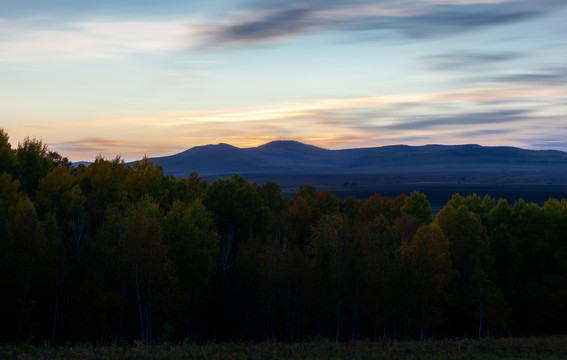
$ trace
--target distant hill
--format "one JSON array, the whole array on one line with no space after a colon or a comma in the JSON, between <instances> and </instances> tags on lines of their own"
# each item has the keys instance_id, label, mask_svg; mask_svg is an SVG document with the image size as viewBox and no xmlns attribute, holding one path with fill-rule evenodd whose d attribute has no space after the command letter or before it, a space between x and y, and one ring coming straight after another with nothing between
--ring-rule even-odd
<instances>
[{"instance_id":1,"label":"distant hill","mask_svg":"<svg viewBox=\"0 0 567 360\"><path fill-rule=\"evenodd\" d=\"M463 179L484 182L567 182L567 153L553 150L538 151L509 147L488 147L476 145L439 145L409 146L403 145L337 150L329 150L293 141L274 141L257 147L247 148L240 148L225 144L198 146L174 155L152 158L154 162L162 166L167 174L183 177L195 170L204 176L222 176L234 174L257 174L268 175L272 178L318 174L380 176L384 178L401 177L407 180L436 181Z\"/></svg>"},{"instance_id":2,"label":"distant hill","mask_svg":"<svg viewBox=\"0 0 567 360\"><path fill-rule=\"evenodd\" d=\"M78 162L74 162L73 161L72 166L75 168L79 166L79 165L83 165L87 167L91 165L90 164L93 162L85 161L76 161Z\"/></svg>"}]
</instances>

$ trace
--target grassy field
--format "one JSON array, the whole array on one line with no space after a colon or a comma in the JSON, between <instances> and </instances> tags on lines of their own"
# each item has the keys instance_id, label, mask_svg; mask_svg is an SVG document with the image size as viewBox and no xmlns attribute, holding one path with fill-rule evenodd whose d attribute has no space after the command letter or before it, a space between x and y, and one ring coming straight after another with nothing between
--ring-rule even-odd
<instances>
[{"instance_id":1,"label":"grassy field","mask_svg":"<svg viewBox=\"0 0 567 360\"><path fill-rule=\"evenodd\" d=\"M69 347L35 347L24 345L0 345L0 359L151 359L309 359L339 359L343 360L368 359L398 359L402 360L435 359L473 360L498 359L514 360L541 359L552 360L567 359L567 337L538 337L534 338L515 338L475 340L415 341L400 341L384 343L358 342L343 344L322 341L299 344L265 343L235 343L194 345L186 344L164 344L152 346L136 345L112 345L104 346L80 345Z\"/></svg>"}]
</instances>

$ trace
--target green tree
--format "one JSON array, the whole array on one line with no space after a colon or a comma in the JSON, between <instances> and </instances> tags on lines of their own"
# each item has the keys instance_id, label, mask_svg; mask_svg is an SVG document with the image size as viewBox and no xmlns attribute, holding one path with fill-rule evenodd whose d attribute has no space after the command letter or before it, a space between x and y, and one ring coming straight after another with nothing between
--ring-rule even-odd
<instances>
[{"instance_id":1,"label":"green tree","mask_svg":"<svg viewBox=\"0 0 567 360\"><path fill-rule=\"evenodd\" d=\"M516 239L512 234L513 230L513 219L512 208L505 199L500 199L495 207L489 211L488 220L488 232L492 253L494 257L494 266L496 285L503 290L508 299L512 299L517 278L519 265L521 260Z\"/></svg>"},{"instance_id":2,"label":"green tree","mask_svg":"<svg viewBox=\"0 0 567 360\"><path fill-rule=\"evenodd\" d=\"M312 287L312 274L309 253L304 251L297 247L289 248L284 252L281 269L281 281L278 285L281 287L282 308L281 313L284 317L286 339L292 343L298 341L305 339L305 330L308 317L307 309L311 302L308 296Z\"/></svg>"},{"instance_id":3,"label":"green tree","mask_svg":"<svg viewBox=\"0 0 567 360\"><path fill-rule=\"evenodd\" d=\"M51 160L53 166L55 167L62 166L67 168L70 169L72 168L72 163L68 158L63 156L57 152L55 151L48 151L48 155Z\"/></svg>"},{"instance_id":4,"label":"green tree","mask_svg":"<svg viewBox=\"0 0 567 360\"><path fill-rule=\"evenodd\" d=\"M44 226L48 229L46 232L53 254L50 266L54 274L53 278L54 288L54 302L53 327L51 341L55 342L58 327L63 341L64 324L58 325L58 320L64 321L64 316L67 304L70 303L69 298L63 299L66 292L66 285L76 290L80 281L74 285L70 279L77 280L78 268L78 258L85 243L84 232L86 223L84 209L84 199L76 179L69 168L65 166L56 166L46 176L39 181L36 197L40 217L45 219Z\"/></svg>"},{"instance_id":5,"label":"green tree","mask_svg":"<svg viewBox=\"0 0 567 360\"><path fill-rule=\"evenodd\" d=\"M268 211L263 205L258 193L252 185L239 175L235 175L228 179L216 179L207 189L204 204L211 213L215 226L220 237L221 258L220 263L223 275L236 264L236 254L238 250L238 243L254 236L261 236L265 231L269 221Z\"/></svg>"},{"instance_id":6,"label":"green tree","mask_svg":"<svg viewBox=\"0 0 567 360\"><path fill-rule=\"evenodd\" d=\"M16 170L17 177L20 181L22 190L23 190L30 196L34 196L39 180L45 176L53 167L52 159L49 155L48 147L40 140L27 138L26 137L23 142L19 143L16 152L17 161Z\"/></svg>"},{"instance_id":7,"label":"green tree","mask_svg":"<svg viewBox=\"0 0 567 360\"><path fill-rule=\"evenodd\" d=\"M79 181L82 193L86 197L85 208L87 215L87 230L93 238L103 222L108 205L126 201L127 194L126 181L128 174L128 170L125 165L123 160L118 157L110 161L106 160L99 156L95 160L81 175Z\"/></svg>"},{"instance_id":8,"label":"green tree","mask_svg":"<svg viewBox=\"0 0 567 360\"><path fill-rule=\"evenodd\" d=\"M491 252L485 228L482 224L479 216L468 210L463 203L455 207L449 203L436 217L436 222L449 241L452 261L454 268L458 273L458 280L459 287L458 302L460 306L455 317L460 318L463 329L470 328L470 324L476 316L478 327L478 336L481 337L484 333L486 320L485 316L487 299L490 295L491 283Z\"/></svg>"},{"instance_id":9,"label":"green tree","mask_svg":"<svg viewBox=\"0 0 567 360\"><path fill-rule=\"evenodd\" d=\"M286 247L287 237L287 231L289 223L288 206L290 205L282 198L280 186L273 182L267 182L258 188L258 192L264 206L264 207L268 209L270 214L270 234L275 242L275 246L279 249Z\"/></svg>"},{"instance_id":10,"label":"green tree","mask_svg":"<svg viewBox=\"0 0 567 360\"><path fill-rule=\"evenodd\" d=\"M149 195L154 199L162 204L168 194L163 193L165 189L162 187L163 173L163 169L160 165L156 166L151 160L144 156L142 160L136 162L130 167L128 167L128 175L125 181L126 188L128 189L128 199L134 202L140 200L144 195Z\"/></svg>"},{"instance_id":11,"label":"green tree","mask_svg":"<svg viewBox=\"0 0 567 360\"><path fill-rule=\"evenodd\" d=\"M129 207L125 221L123 244L124 263L130 268L132 283L135 294L138 312L140 335L146 344L151 344L153 340L154 321L155 309L158 303L167 299L161 298L157 294L165 294L172 289L167 287L172 283L172 269L167 257L167 249L163 241L162 229L159 220L161 213L159 206L146 196L139 202Z\"/></svg>"},{"instance_id":12,"label":"green tree","mask_svg":"<svg viewBox=\"0 0 567 360\"><path fill-rule=\"evenodd\" d=\"M15 165L16 165L16 157L14 152L11 148L9 141L9 136L4 130L0 128L0 175L6 172L8 173L12 173Z\"/></svg>"},{"instance_id":13,"label":"green tree","mask_svg":"<svg viewBox=\"0 0 567 360\"><path fill-rule=\"evenodd\" d=\"M289 242L291 247L297 247L305 250L311 240L312 234L312 210L307 200L303 197L295 197L289 211L290 213Z\"/></svg>"},{"instance_id":14,"label":"green tree","mask_svg":"<svg viewBox=\"0 0 567 360\"><path fill-rule=\"evenodd\" d=\"M401 209L402 214L412 216L417 219L420 225L430 224L432 220L432 211L429 202L424 194L416 191L413 191L407 199Z\"/></svg>"},{"instance_id":15,"label":"green tree","mask_svg":"<svg viewBox=\"0 0 567 360\"><path fill-rule=\"evenodd\" d=\"M197 327L194 323L196 316L192 316L198 309L204 299L203 293L212 278L218 253L218 235L212 231L212 219L199 198L188 205L178 201L174 202L165 219L166 228L166 243L168 247L168 253L173 263L177 275L181 283L184 296L186 337L195 337Z\"/></svg>"},{"instance_id":16,"label":"green tree","mask_svg":"<svg viewBox=\"0 0 567 360\"><path fill-rule=\"evenodd\" d=\"M207 188L207 182L200 177L198 173L194 171L186 178L178 178L171 175L167 175L163 177L161 185L163 189L162 192L167 198L167 205L169 206L176 200L186 203L190 203L195 199L204 197L206 186Z\"/></svg>"},{"instance_id":17,"label":"green tree","mask_svg":"<svg viewBox=\"0 0 567 360\"><path fill-rule=\"evenodd\" d=\"M33 325L32 321L37 302L40 300L35 292L37 284L41 282L41 278L43 274L47 251L47 243L43 230L40 225L34 205L29 198L25 197L18 200L14 210L10 225L10 231L11 239L8 247L10 272L11 276L12 288L8 293L13 296L15 308L12 308L15 324L15 340L20 341L26 330Z\"/></svg>"},{"instance_id":18,"label":"green tree","mask_svg":"<svg viewBox=\"0 0 567 360\"><path fill-rule=\"evenodd\" d=\"M11 263L13 260L11 245L12 239L10 233L10 228L14 209L21 195L19 191L19 181L13 180L11 174L4 173L0 175L0 318L5 320L0 326L0 336L5 339L9 338L13 338L13 328L8 328L13 324L13 320L7 324L8 320L14 315L12 286L13 276L13 267Z\"/></svg>"},{"instance_id":19,"label":"green tree","mask_svg":"<svg viewBox=\"0 0 567 360\"><path fill-rule=\"evenodd\" d=\"M70 169L64 166L60 166L55 168L39 181L37 195L37 202L40 213L45 214L49 212L54 212L59 223L59 228L72 239L75 250L78 253L83 245L83 239L85 223L84 205L85 199L75 177L71 173ZM67 229L71 230L68 233Z\"/></svg>"},{"instance_id":20,"label":"green tree","mask_svg":"<svg viewBox=\"0 0 567 360\"><path fill-rule=\"evenodd\" d=\"M338 199L334 195L327 191L323 190L318 192L312 203L313 219L316 222L324 216L332 214L338 214L340 207L340 203Z\"/></svg>"},{"instance_id":21,"label":"green tree","mask_svg":"<svg viewBox=\"0 0 567 360\"><path fill-rule=\"evenodd\" d=\"M419 228L411 241L403 245L401 249L402 261L406 264L407 278L410 284L408 297L415 301L416 306L412 309L414 313L414 318L418 319L420 333L419 338L423 339L426 331L431 330L442 321L442 313L449 300L448 287L451 276L451 263L448 242L440 228L435 224L428 224Z\"/></svg>"},{"instance_id":22,"label":"green tree","mask_svg":"<svg viewBox=\"0 0 567 360\"><path fill-rule=\"evenodd\" d=\"M520 261L518 265L516 287L517 291L515 303L516 313L515 319L521 327L531 327L541 331L546 328L546 294L548 290L548 282L555 266L552 235L553 223L536 203L528 203L520 199L513 205L513 219L511 232L516 241L517 248L520 255Z\"/></svg>"},{"instance_id":23,"label":"green tree","mask_svg":"<svg viewBox=\"0 0 567 360\"><path fill-rule=\"evenodd\" d=\"M334 312L336 315L335 319L334 334L335 341L338 342L340 337L341 321L343 314L343 308L345 293L345 278L348 243L350 239L350 232L345 217L339 214L329 214L322 217L318 222L314 232L314 238L311 249L314 275L318 289L317 302L317 319L318 335L321 336L325 334L325 330L332 323L328 317Z\"/></svg>"},{"instance_id":24,"label":"green tree","mask_svg":"<svg viewBox=\"0 0 567 360\"><path fill-rule=\"evenodd\" d=\"M0 243L4 243L6 241L8 234L8 228L9 212L10 208L16 205L18 199L21 195L19 191L20 184L18 180L13 180L10 174L5 173L0 175Z\"/></svg>"},{"instance_id":25,"label":"green tree","mask_svg":"<svg viewBox=\"0 0 567 360\"><path fill-rule=\"evenodd\" d=\"M364 278L360 288L362 293L361 309L371 321L372 339L377 340L381 333L384 340L396 335L396 322L395 318L396 308L399 302L397 298L397 280L399 264L398 257L400 242L397 238L396 224L400 218L400 214L396 209L400 209L402 205L396 206L396 202L389 197L383 197L379 194L375 194L365 201L360 208L358 216L354 226L354 233L362 245L368 262L368 272Z\"/></svg>"},{"instance_id":26,"label":"green tree","mask_svg":"<svg viewBox=\"0 0 567 360\"><path fill-rule=\"evenodd\" d=\"M567 300L567 243L565 235L567 232L567 198L560 201L556 199L549 199L543 205L542 210L551 230L550 238L548 242L552 255L551 260L553 264L548 270L548 275L546 278L546 289L547 295L545 301L545 328L552 332L564 332L567 328L567 312L564 305Z\"/></svg>"},{"instance_id":27,"label":"green tree","mask_svg":"<svg viewBox=\"0 0 567 360\"><path fill-rule=\"evenodd\" d=\"M95 274L100 274L105 283L96 282L93 287L83 289L83 299L89 302L95 298L98 306L104 308L108 318L117 323L119 328L118 335L121 342L125 341L128 336L128 320L132 309L139 309L138 305L129 303L131 284L131 264L126 261L126 252L127 246L125 236L128 211L132 205L126 201L112 204L107 207L102 224L96 235L96 241L87 244L89 252L85 251L91 260L89 272L91 277ZM139 322L139 317L136 310L134 318ZM108 294L103 299L100 298L103 293ZM139 339L141 335L137 334L134 338ZM102 292L100 286L104 286Z\"/></svg>"},{"instance_id":28,"label":"green tree","mask_svg":"<svg viewBox=\"0 0 567 360\"><path fill-rule=\"evenodd\" d=\"M289 203L282 198L280 186L273 182L268 182L257 188L264 205L270 211L270 225L269 234L261 255L264 268L262 280L264 285L266 329L266 339L276 340L276 330L278 318L278 312L279 284L282 270L281 268L288 245L289 212L288 211Z\"/></svg>"}]
</instances>

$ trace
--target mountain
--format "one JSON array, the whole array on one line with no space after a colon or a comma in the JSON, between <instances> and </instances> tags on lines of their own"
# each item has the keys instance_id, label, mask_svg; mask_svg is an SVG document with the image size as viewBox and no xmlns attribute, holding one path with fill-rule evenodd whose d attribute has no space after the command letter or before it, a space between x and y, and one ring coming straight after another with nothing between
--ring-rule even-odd
<instances>
[{"instance_id":1,"label":"mountain","mask_svg":"<svg viewBox=\"0 0 567 360\"><path fill-rule=\"evenodd\" d=\"M204 176L219 176L235 174L279 174L285 176L312 174L349 174L414 177L424 179L441 179L472 178L483 181L567 181L567 153L553 150L538 151L509 147L488 147L477 145L436 145L414 146L401 145L354 149L330 150L294 141L274 141L257 147L240 148L225 144L210 145L194 147L178 154L150 159L164 168L166 173L178 176L186 176L193 170Z\"/></svg>"}]
</instances>

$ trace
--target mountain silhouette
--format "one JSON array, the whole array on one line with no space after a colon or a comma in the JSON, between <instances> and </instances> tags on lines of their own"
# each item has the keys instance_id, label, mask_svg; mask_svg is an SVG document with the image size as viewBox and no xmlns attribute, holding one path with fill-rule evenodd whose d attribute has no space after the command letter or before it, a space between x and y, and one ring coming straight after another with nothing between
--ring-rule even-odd
<instances>
[{"instance_id":1,"label":"mountain silhouette","mask_svg":"<svg viewBox=\"0 0 567 360\"><path fill-rule=\"evenodd\" d=\"M174 155L152 158L155 163L161 165L167 174L183 177L194 171L205 176L224 176L234 174L298 174L363 174L444 177L468 177L472 176L489 181L508 178L523 179L528 181L545 180L567 180L567 153L553 150L529 150L511 147L489 147L477 145L436 145L414 146L401 145L337 150L329 150L295 141L273 141L257 147L241 148L226 144L198 146Z\"/></svg>"}]
</instances>

